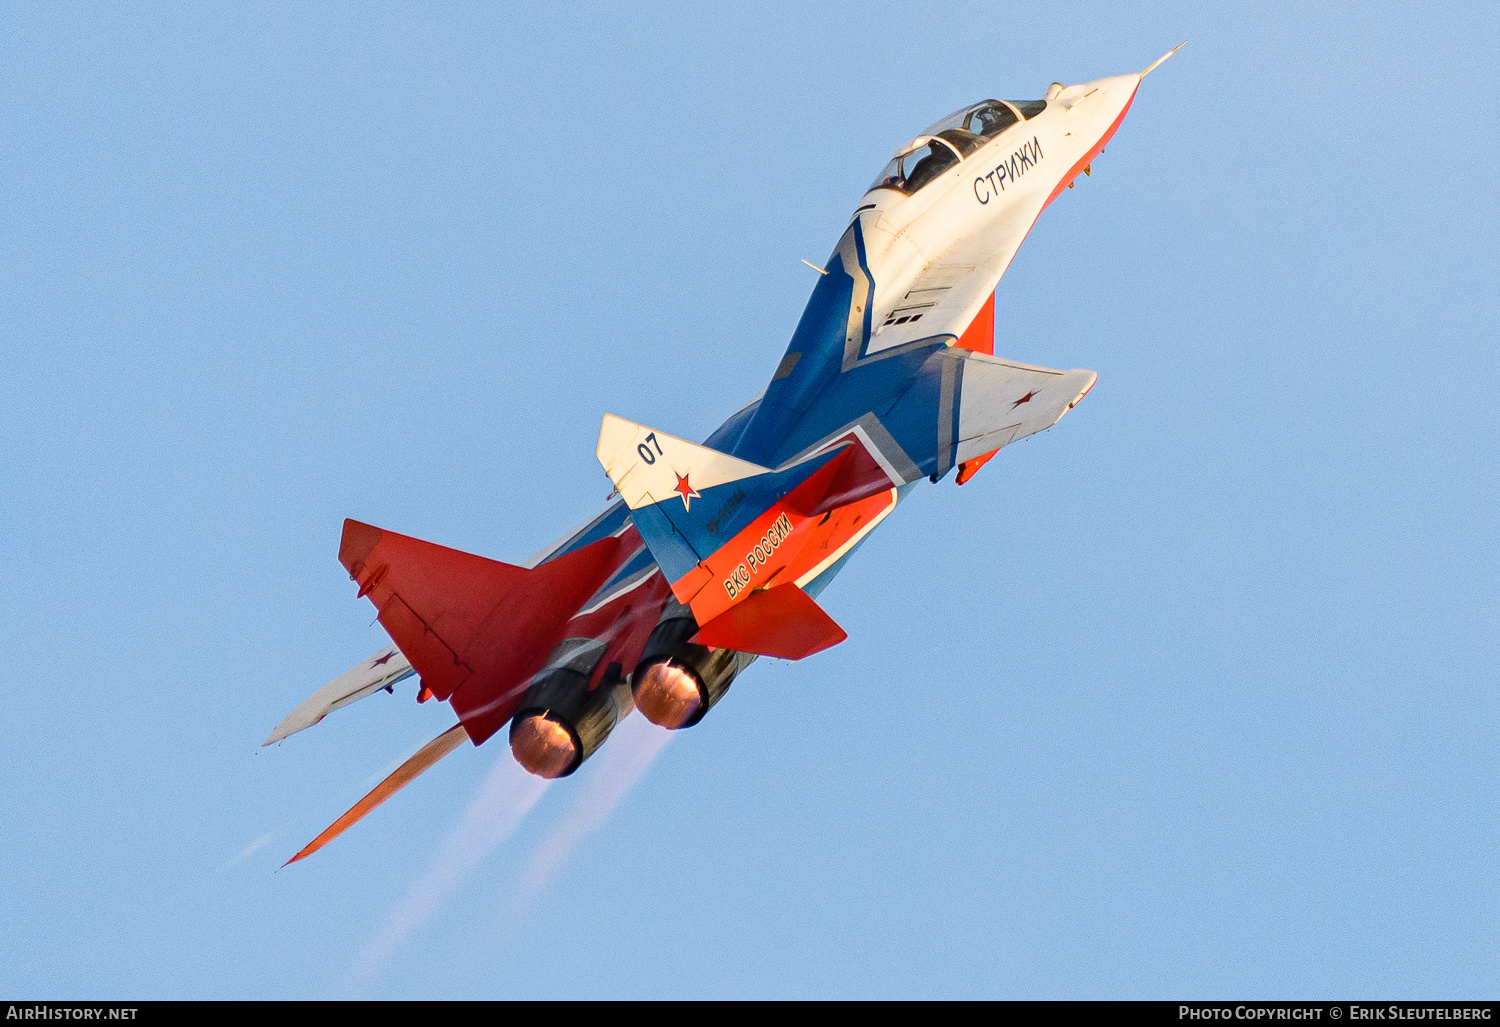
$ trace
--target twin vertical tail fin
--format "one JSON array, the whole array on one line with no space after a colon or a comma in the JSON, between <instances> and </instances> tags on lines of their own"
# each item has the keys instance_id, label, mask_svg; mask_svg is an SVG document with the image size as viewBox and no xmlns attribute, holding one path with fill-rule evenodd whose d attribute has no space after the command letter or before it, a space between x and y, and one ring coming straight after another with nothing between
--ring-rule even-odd
<instances>
[{"instance_id":1,"label":"twin vertical tail fin","mask_svg":"<svg viewBox=\"0 0 1500 1027\"><path fill-rule=\"evenodd\" d=\"M474 743L479 745L505 724L520 698L521 686L540 665L570 618L616 566L618 538L602 539L531 568L516 567L348 519L338 557L377 611L378 619L432 694L451 704Z\"/></svg>"},{"instance_id":2,"label":"twin vertical tail fin","mask_svg":"<svg viewBox=\"0 0 1500 1027\"><path fill-rule=\"evenodd\" d=\"M804 540L799 529L811 519L812 511L837 483L848 450L834 450L782 471L775 471L608 414L602 424L597 455L630 511L633 521L679 601L692 607L703 644L795 660L842 641L845 633L783 573ZM748 608L730 617L732 608L743 604Z\"/></svg>"},{"instance_id":3,"label":"twin vertical tail fin","mask_svg":"<svg viewBox=\"0 0 1500 1027\"><path fill-rule=\"evenodd\" d=\"M769 469L608 414L603 418L597 456L628 508L637 527L669 581L679 581L733 536L736 530L778 499L776 475Z\"/></svg>"}]
</instances>

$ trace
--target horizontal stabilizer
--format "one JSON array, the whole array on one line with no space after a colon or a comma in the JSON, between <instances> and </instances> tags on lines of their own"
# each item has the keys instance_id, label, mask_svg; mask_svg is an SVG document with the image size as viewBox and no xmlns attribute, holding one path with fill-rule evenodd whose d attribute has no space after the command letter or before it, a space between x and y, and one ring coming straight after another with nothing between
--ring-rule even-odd
<instances>
[{"instance_id":1,"label":"horizontal stabilizer","mask_svg":"<svg viewBox=\"0 0 1500 1027\"><path fill-rule=\"evenodd\" d=\"M881 419L924 473L940 477L955 465L973 461L965 480L981 461L1005 446L1052 426L1090 391L1098 376L1090 370L1062 370L1026 365L951 346L933 353L918 372L911 387Z\"/></svg>"},{"instance_id":2,"label":"horizontal stabilizer","mask_svg":"<svg viewBox=\"0 0 1500 1027\"><path fill-rule=\"evenodd\" d=\"M1097 373L1086 370L1061 371L1020 364L972 353L964 362L959 406L956 461L961 462L991 451L1052 426L1087 394L1097 380Z\"/></svg>"},{"instance_id":3,"label":"horizontal stabilizer","mask_svg":"<svg viewBox=\"0 0 1500 1027\"><path fill-rule=\"evenodd\" d=\"M345 522L339 560L378 610L378 619L434 695L451 703L476 745L502 727L519 699L520 688L543 661L571 617L612 571L620 540L609 536L528 570L349 520Z\"/></svg>"},{"instance_id":4,"label":"horizontal stabilizer","mask_svg":"<svg viewBox=\"0 0 1500 1027\"><path fill-rule=\"evenodd\" d=\"M304 859L323 847L461 744L466 735L462 724L449 729L427 744L373 789L348 811L293 856L283 866Z\"/></svg>"},{"instance_id":5,"label":"horizontal stabilizer","mask_svg":"<svg viewBox=\"0 0 1500 1027\"><path fill-rule=\"evenodd\" d=\"M701 627L691 641L703 645L789 660L798 660L842 642L848 636L814 600L793 583L788 583L758 591Z\"/></svg>"},{"instance_id":6,"label":"horizontal stabilizer","mask_svg":"<svg viewBox=\"0 0 1500 1027\"><path fill-rule=\"evenodd\" d=\"M320 688L300 704L278 724L262 746L270 745L318 723L330 712L404 680L415 673L410 663L396 646L388 646Z\"/></svg>"}]
</instances>

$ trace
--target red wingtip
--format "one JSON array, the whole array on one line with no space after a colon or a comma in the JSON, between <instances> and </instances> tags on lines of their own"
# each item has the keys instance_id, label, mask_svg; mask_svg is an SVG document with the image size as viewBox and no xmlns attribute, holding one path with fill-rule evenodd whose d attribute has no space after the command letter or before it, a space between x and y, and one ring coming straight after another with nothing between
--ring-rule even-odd
<instances>
[{"instance_id":1,"label":"red wingtip","mask_svg":"<svg viewBox=\"0 0 1500 1027\"><path fill-rule=\"evenodd\" d=\"M353 577L358 575L364 560L379 542L384 534L382 529L347 518L344 522L339 551L339 561Z\"/></svg>"},{"instance_id":2,"label":"red wingtip","mask_svg":"<svg viewBox=\"0 0 1500 1027\"><path fill-rule=\"evenodd\" d=\"M969 480L991 459L998 453L997 449L962 462L956 480L956 484L963 485Z\"/></svg>"}]
</instances>

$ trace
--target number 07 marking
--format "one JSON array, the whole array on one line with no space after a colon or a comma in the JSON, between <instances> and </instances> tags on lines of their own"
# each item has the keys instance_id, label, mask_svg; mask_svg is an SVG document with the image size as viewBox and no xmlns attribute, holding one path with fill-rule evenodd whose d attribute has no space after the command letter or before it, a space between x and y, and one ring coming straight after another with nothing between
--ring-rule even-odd
<instances>
[{"instance_id":1,"label":"number 07 marking","mask_svg":"<svg viewBox=\"0 0 1500 1027\"><path fill-rule=\"evenodd\" d=\"M654 432L646 435L646 441L638 445L638 453L643 461L649 465L654 464L656 457L663 452ZM652 449L653 444L655 448L654 453Z\"/></svg>"}]
</instances>

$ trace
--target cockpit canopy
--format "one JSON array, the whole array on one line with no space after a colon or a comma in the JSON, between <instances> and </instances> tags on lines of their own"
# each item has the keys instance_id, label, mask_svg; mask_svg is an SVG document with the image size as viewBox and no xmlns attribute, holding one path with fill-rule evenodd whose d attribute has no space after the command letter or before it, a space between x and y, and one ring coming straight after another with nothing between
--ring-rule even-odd
<instances>
[{"instance_id":1,"label":"cockpit canopy","mask_svg":"<svg viewBox=\"0 0 1500 1027\"><path fill-rule=\"evenodd\" d=\"M892 188L909 195L916 192L1010 126L1024 119L1030 119L1047 107L1046 100L1013 103L990 99L963 109L935 123L901 150L882 171L870 188Z\"/></svg>"}]
</instances>

